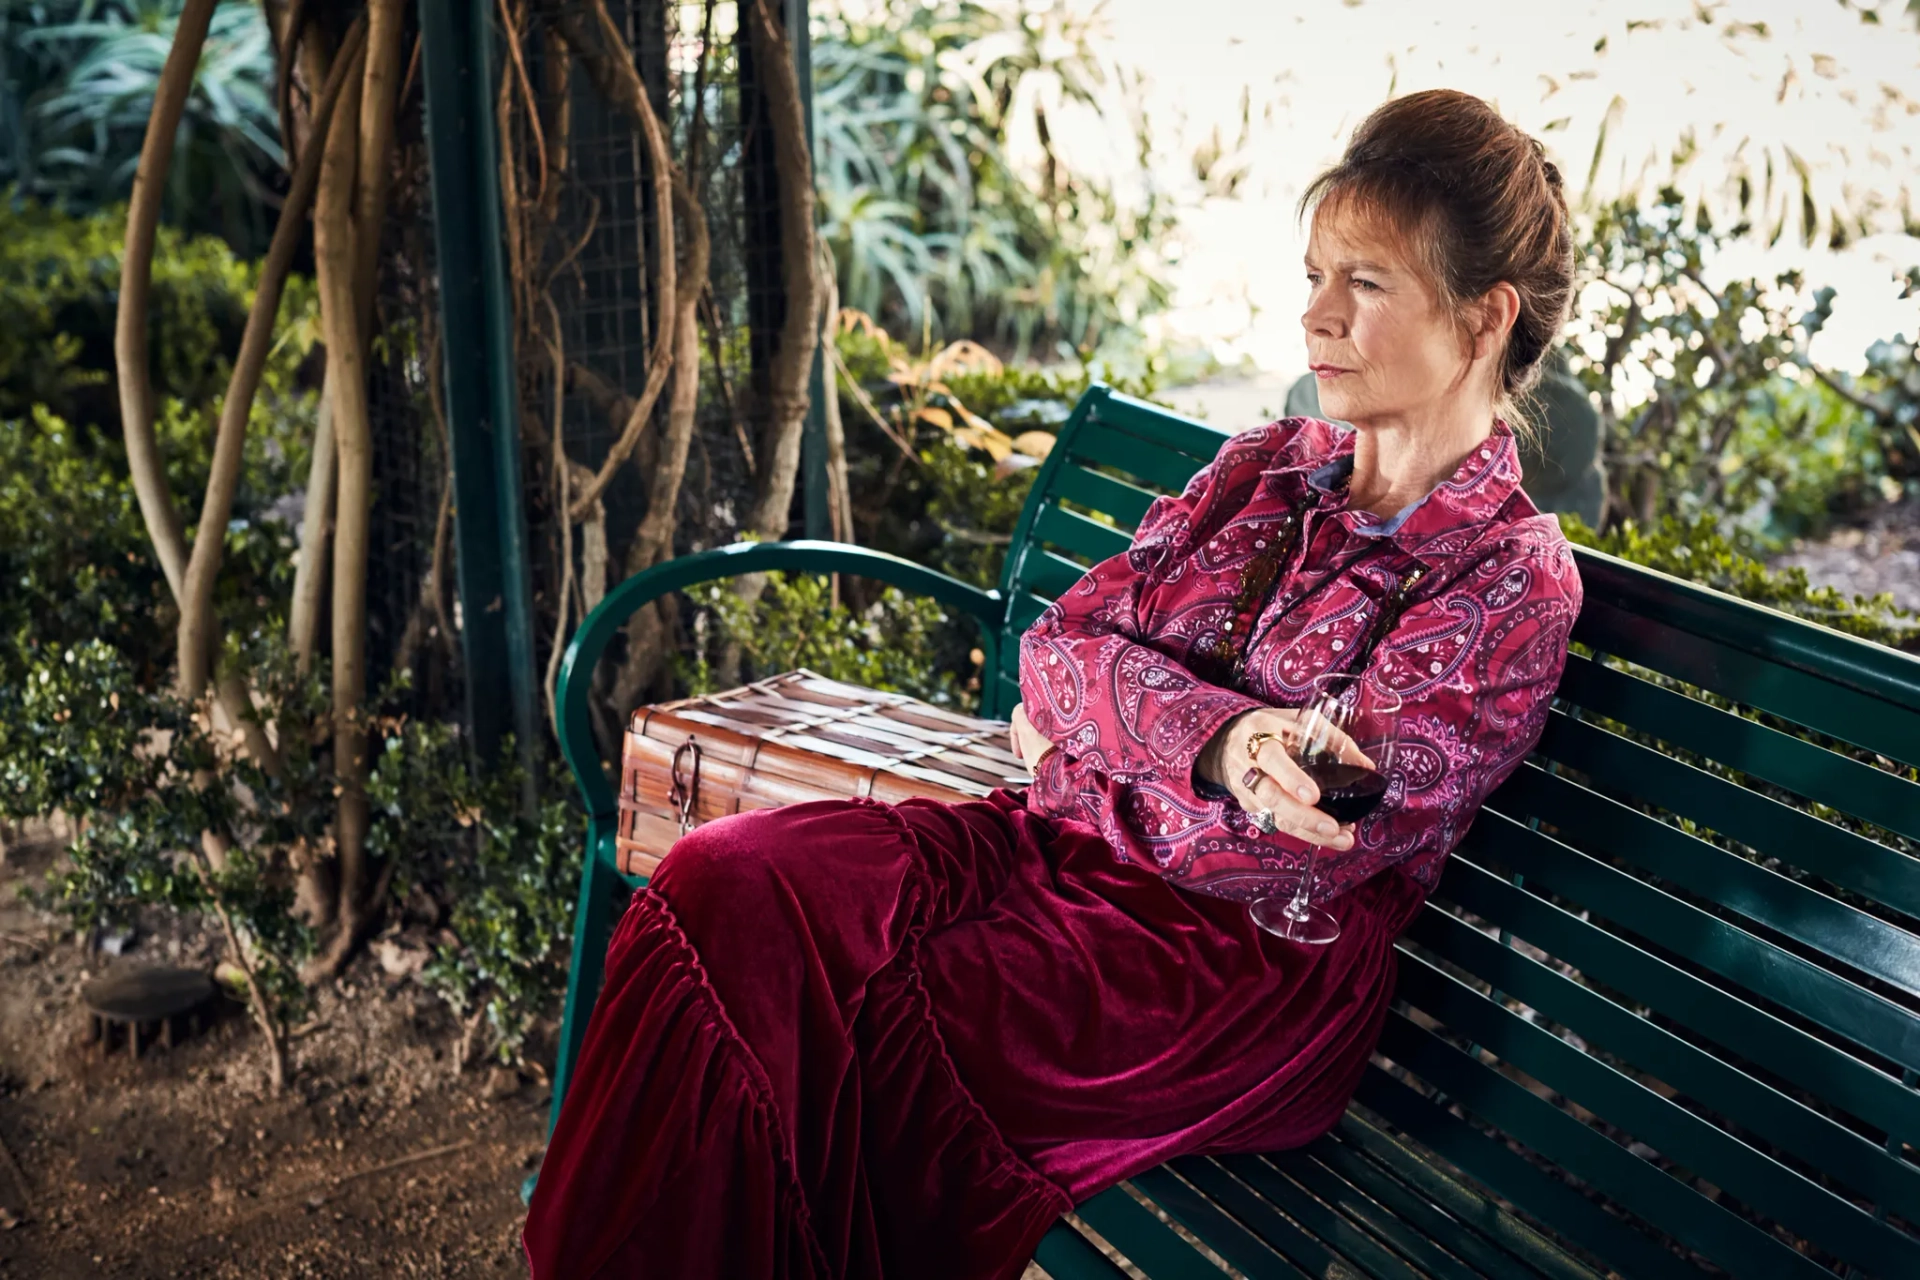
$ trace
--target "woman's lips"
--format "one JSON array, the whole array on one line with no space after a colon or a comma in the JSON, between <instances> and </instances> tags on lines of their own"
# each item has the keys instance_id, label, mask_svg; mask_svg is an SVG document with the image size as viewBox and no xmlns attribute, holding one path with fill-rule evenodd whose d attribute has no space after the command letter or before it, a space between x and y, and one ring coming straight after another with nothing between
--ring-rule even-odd
<instances>
[{"instance_id":1,"label":"woman's lips","mask_svg":"<svg viewBox=\"0 0 1920 1280\"><path fill-rule=\"evenodd\" d=\"M1310 366L1310 370L1318 379L1328 380L1354 371L1342 367L1324 364L1314 364Z\"/></svg>"}]
</instances>

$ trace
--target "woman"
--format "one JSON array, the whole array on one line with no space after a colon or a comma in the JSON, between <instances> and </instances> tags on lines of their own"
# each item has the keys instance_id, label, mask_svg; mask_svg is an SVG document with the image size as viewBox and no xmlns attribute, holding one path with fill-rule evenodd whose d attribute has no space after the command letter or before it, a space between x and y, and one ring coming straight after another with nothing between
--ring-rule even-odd
<instances>
[{"instance_id":1,"label":"woman","mask_svg":"<svg viewBox=\"0 0 1920 1280\"><path fill-rule=\"evenodd\" d=\"M1179 498L1156 502L1127 553L1094 567L1024 637L1015 744L1037 769L1033 788L968 804L827 802L738 815L683 838L621 921L577 1072L543 1166L524 1237L536 1277L1015 1277L1051 1221L1098 1190L1180 1154L1282 1149L1308 1143L1338 1121L1379 1034L1394 978L1393 948L1485 797L1538 741L1581 588L1559 529L1522 494L1510 421L1569 305L1572 257L1561 181L1538 147L1476 98L1442 91L1394 100L1361 125L1340 164L1313 184L1305 338L1325 409L1357 430L1295 418L1235 437ZM1314 674L1356 665L1403 698L1403 743L1385 802L1357 828L1338 828L1312 808L1316 789L1279 746ZM1288 942L1256 928L1242 900L1291 888L1312 844L1322 847L1313 895L1342 928L1327 947ZM1370 647L1368 631L1392 602L1398 620Z\"/></svg>"}]
</instances>

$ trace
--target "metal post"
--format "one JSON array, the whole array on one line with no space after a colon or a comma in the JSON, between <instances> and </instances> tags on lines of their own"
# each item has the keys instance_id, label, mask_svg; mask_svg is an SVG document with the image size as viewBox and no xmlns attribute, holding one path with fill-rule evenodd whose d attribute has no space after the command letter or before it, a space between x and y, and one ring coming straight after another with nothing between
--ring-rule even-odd
<instances>
[{"instance_id":1,"label":"metal post","mask_svg":"<svg viewBox=\"0 0 1920 1280\"><path fill-rule=\"evenodd\" d=\"M529 814L537 802L538 775L535 766L539 745L535 648L525 514L521 482L514 319L504 256L505 234L498 176L500 141L495 135L494 92L500 68L490 6L483 0L472 0L473 65L479 73L469 83L469 109L475 124L479 267L485 313L484 341L488 416L493 427L494 480L500 517L497 527L502 568L508 691L518 755L525 768L522 791Z\"/></svg>"},{"instance_id":2,"label":"metal post","mask_svg":"<svg viewBox=\"0 0 1920 1280\"><path fill-rule=\"evenodd\" d=\"M525 759L538 743L524 512L520 495L511 311L505 284L493 119L490 8L472 0L420 0L423 79L439 292L442 356L454 486L456 561L468 724L478 756L494 759L503 733L512 729Z\"/></svg>"}]
</instances>

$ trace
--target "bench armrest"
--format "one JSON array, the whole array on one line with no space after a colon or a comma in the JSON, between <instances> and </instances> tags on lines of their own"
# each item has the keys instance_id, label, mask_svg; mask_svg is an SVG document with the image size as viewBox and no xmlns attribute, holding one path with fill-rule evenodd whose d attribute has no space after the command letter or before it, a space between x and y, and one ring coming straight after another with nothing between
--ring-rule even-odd
<instances>
[{"instance_id":1,"label":"bench armrest","mask_svg":"<svg viewBox=\"0 0 1920 1280\"><path fill-rule=\"evenodd\" d=\"M556 694L559 710L558 735L562 751L580 787L590 816L609 817L617 811L617 797L604 772L592 734L588 708L594 670L611 640L640 608L661 596L694 584L761 572L786 571L846 574L878 580L971 615L990 637L1005 619L1005 600L997 590L983 590L897 556L849 544L810 540L767 543L739 543L669 560L632 576L611 591L577 628L563 657Z\"/></svg>"}]
</instances>

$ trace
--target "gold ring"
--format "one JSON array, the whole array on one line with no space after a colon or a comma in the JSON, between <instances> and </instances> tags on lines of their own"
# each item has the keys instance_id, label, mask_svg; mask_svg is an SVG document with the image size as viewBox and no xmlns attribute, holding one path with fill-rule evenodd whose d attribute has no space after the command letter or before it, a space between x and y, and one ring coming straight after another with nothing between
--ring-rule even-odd
<instances>
[{"instance_id":1,"label":"gold ring","mask_svg":"<svg viewBox=\"0 0 1920 1280\"><path fill-rule=\"evenodd\" d=\"M1284 750L1285 738L1282 734L1266 731L1255 731L1248 739L1246 745L1246 752L1249 759L1257 764L1260 748L1269 740L1281 742Z\"/></svg>"}]
</instances>

